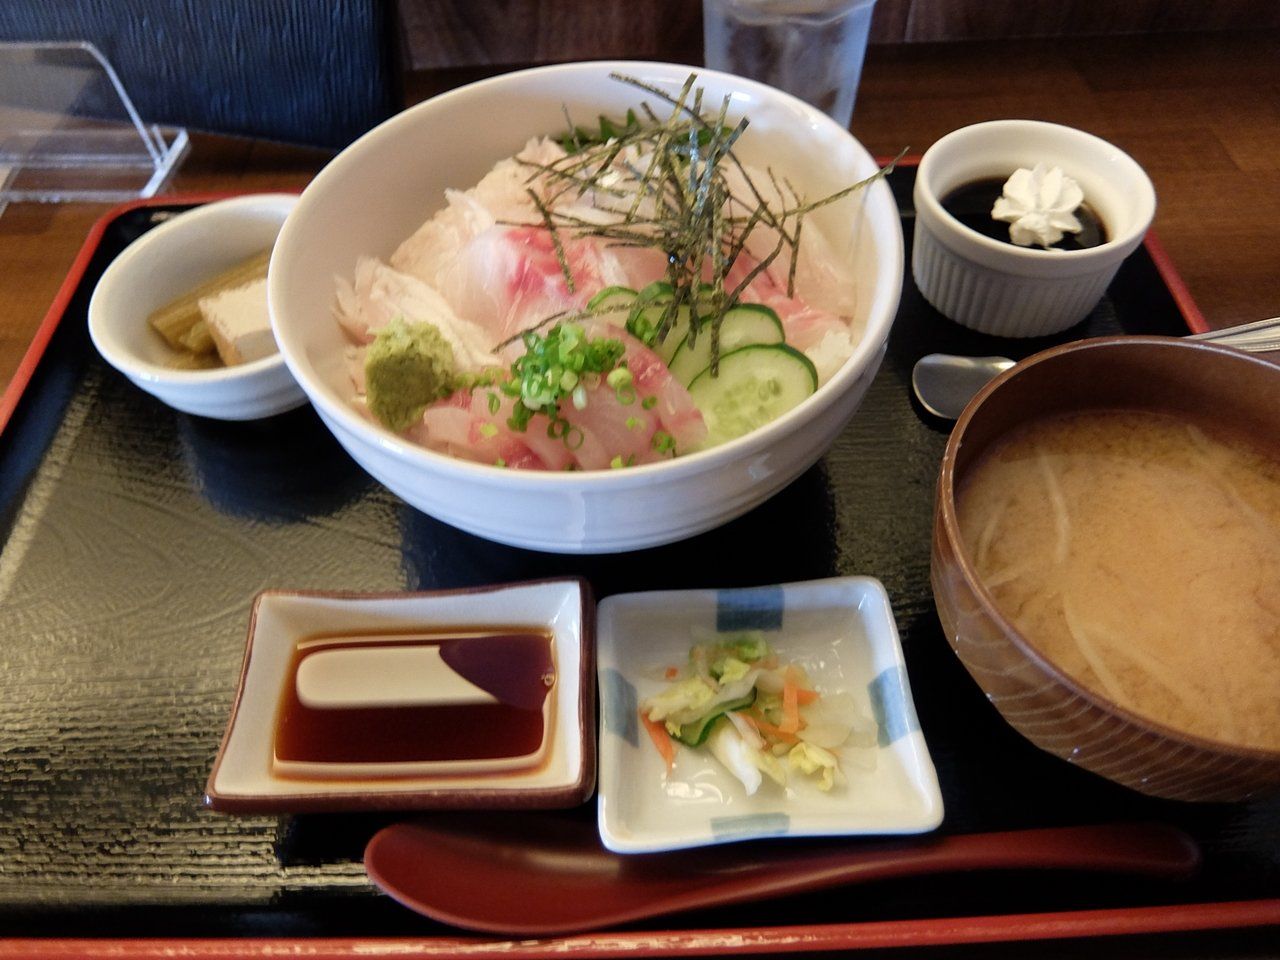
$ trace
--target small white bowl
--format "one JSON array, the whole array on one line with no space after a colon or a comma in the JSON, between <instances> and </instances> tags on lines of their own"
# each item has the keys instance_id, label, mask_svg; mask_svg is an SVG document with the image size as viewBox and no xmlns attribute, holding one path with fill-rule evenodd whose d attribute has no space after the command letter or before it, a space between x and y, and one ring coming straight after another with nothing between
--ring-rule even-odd
<instances>
[{"instance_id":1,"label":"small white bowl","mask_svg":"<svg viewBox=\"0 0 1280 960\"><path fill-rule=\"evenodd\" d=\"M924 833L942 822L943 804L936 773L917 720L893 613L882 584L870 577L848 577L758 588L641 593L609 597L599 604L598 645L601 709L598 827L605 846L618 853L654 852L759 838ZM861 765L849 764L847 785L825 793L799 778L785 788L766 781L753 796L703 751L680 747L671 775L637 720L638 703L665 687L664 667L687 662L694 627L714 630L761 629L779 655L804 667L820 692L852 694L880 727L877 745L857 752Z\"/></svg>"},{"instance_id":2,"label":"small white bowl","mask_svg":"<svg viewBox=\"0 0 1280 960\"><path fill-rule=\"evenodd\" d=\"M372 810L565 808L581 804L591 795L595 782L594 602L588 585L580 579L560 579L424 593L361 594L265 591L253 605L240 684L228 725L206 787L206 806L227 813ZM467 769L464 763L430 771L386 767L381 773L347 764L291 776L276 760L274 749L277 717L298 641L321 636L377 636L447 632L479 627L539 627L550 633L556 678L547 707L547 744L538 764L517 769Z\"/></svg>"},{"instance_id":3,"label":"small white bowl","mask_svg":"<svg viewBox=\"0 0 1280 960\"><path fill-rule=\"evenodd\" d=\"M241 365L204 370L179 370L166 365L170 353L166 344L149 326L146 318L155 310L243 260L272 246L285 220L298 198L292 194L251 195L214 202L181 214L151 230L125 249L106 269L93 294L88 310L90 338L105 360L142 389L178 411L223 420L249 420L272 416L301 406L308 401L279 353Z\"/></svg>"},{"instance_id":4,"label":"small white bowl","mask_svg":"<svg viewBox=\"0 0 1280 960\"><path fill-rule=\"evenodd\" d=\"M1132 158L1106 141L1077 129L1042 121L1002 120L966 126L939 139L921 159L914 189L916 224L912 262L913 276L922 294L940 313L965 326L984 333L1009 337L1034 337L1061 332L1083 319L1100 301L1121 263L1141 242L1155 213L1155 191L1148 176ZM1033 168L1038 162L1058 166L1081 185L1086 200L1105 224L1108 240L1095 247L1079 250L1024 248L985 236L961 223L942 208L941 200L957 188L983 179L1006 179L1018 168Z\"/></svg>"}]
</instances>

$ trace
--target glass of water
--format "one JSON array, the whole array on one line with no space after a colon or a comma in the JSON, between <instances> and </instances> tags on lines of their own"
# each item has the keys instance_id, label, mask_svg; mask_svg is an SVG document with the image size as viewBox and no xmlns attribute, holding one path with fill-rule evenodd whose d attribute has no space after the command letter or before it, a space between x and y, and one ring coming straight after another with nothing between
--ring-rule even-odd
<instances>
[{"instance_id":1,"label":"glass of water","mask_svg":"<svg viewBox=\"0 0 1280 960\"><path fill-rule=\"evenodd\" d=\"M847 128L850 122L864 58L875 0L703 0L705 43L706 66L758 80L802 98Z\"/></svg>"}]
</instances>

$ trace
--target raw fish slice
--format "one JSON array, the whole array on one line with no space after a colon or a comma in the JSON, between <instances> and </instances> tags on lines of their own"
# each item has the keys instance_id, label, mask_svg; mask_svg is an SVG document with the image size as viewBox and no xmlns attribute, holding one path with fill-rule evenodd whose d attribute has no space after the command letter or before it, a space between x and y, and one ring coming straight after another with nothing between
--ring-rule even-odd
<instances>
[{"instance_id":1,"label":"raw fish slice","mask_svg":"<svg viewBox=\"0 0 1280 960\"><path fill-rule=\"evenodd\" d=\"M424 412L422 424L408 430L410 438L433 449L443 451L452 446L465 446L469 444L472 431L472 396L464 391L459 391L428 406Z\"/></svg>"},{"instance_id":2,"label":"raw fish slice","mask_svg":"<svg viewBox=\"0 0 1280 960\"><path fill-rule=\"evenodd\" d=\"M839 254L836 247L810 217L805 220L796 263L795 289L802 294L805 302L822 311L846 318L855 316L857 304L857 293L848 256ZM794 197L782 195L769 173L746 165L745 171L771 210L778 212L797 203ZM724 175L731 195L739 202L732 205L736 214L745 215L757 205L742 171L732 164L724 166ZM748 237L745 250L756 264L773 252L778 240L778 233L766 225L758 224ZM768 270L775 283L786 289L791 257L790 248L784 248ZM858 201L859 194L841 203L841 209Z\"/></svg>"},{"instance_id":3,"label":"raw fish slice","mask_svg":"<svg viewBox=\"0 0 1280 960\"><path fill-rule=\"evenodd\" d=\"M585 470L602 470L609 469L612 457L607 448L589 427L579 427L581 438L580 442L572 449L571 454L578 469Z\"/></svg>"},{"instance_id":4,"label":"raw fish slice","mask_svg":"<svg viewBox=\"0 0 1280 960\"><path fill-rule=\"evenodd\" d=\"M591 337L610 337L622 340L626 350L623 356L635 387L637 407L644 411L643 402L646 397L654 397L653 410L646 411L657 417L659 428L667 431L675 441L677 452L696 451L707 437L707 425L684 384L674 378L659 356L634 337L596 319L585 327Z\"/></svg>"},{"instance_id":5,"label":"raw fish slice","mask_svg":"<svg viewBox=\"0 0 1280 960\"><path fill-rule=\"evenodd\" d=\"M497 412L489 409L489 391L481 389L470 393L460 391L428 407L424 412L422 424L409 431L411 438L429 448L455 456L483 463L500 463L512 469L546 469L547 465L526 441L526 433L513 431L507 424L514 401L498 393L500 404Z\"/></svg>"},{"instance_id":6,"label":"raw fish slice","mask_svg":"<svg viewBox=\"0 0 1280 960\"><path fill-rule=\"evenodd\" d=\"M475 422L490 424L498 430L498 437L508 437L509 441L503 447L509 451L503 455L509 467L520 468L563 470L574 464L573 454L561 438L548 437L546 430L546 420L534 417L525 431L514 431L507 423L513 415L515 400L497 390L481 389L474 392L471 402L472 416ZM511 453L516 446L526 449L535 460L529 460ZM498 402L497 412L490 410L490 396L496 397Z\"/></svg>"},{"instance_id":7,"label":"raw fish slice","mask_svg":"<svg viewBox=\"0 0 1280 960\"><path fill-rule=\"evenodd\" d=\"M694 450L706 436L706 426L684 387L672 378L659 358L621 330L598 322L588 335L618 337L628 346L625 358L634 379L636 397L629 403L620 403L616 390L601 379L585 390L585 404L580 410L567 400L561 403L561 416L573 427L571 439L547 436L548 417L535 412L525 431L513 431L508 425L515 401L500 391L481 388L470 394L460 391L426 408L422 424L410 431L411 438L431 448L480 462L491 463L501 460L508 468L600 470L610 468L616 457L629 464L650 463L670 455L654 450L652 440L657 429L667 430L680 450ZM651 394L659 401L646 411L642 401ZM491 396L497 398L497 409L491 409Z\"/></svg>"},{"instance_id":8,"label":"raw fish slice","mask_svg":"<svg viewBox=\"0 0 1280 960\"><path fill-rule=\"evenodd\" d=\"M655 242L652 246L631 245L618 240L586 237L596 244L601 260L602 286L620 285L639 290L651 282L666 278L667 257ZM557 203L554 210L559 222L607 225L618 223L629 204L620 213L610 209L602 209L589 204L594 194L589 194L571 203ZM618 204L616 198L606 196L599 199L610 206Z\"/></svg>"},{"instance_id":9,"label":"raw fish slice","mask_svg":"<svg viewBox=\"0 0 1280 960\"><path fill-rule=\"evenodd\" d=\"M658 419L652 412L644 410L638 397L625 405L617 399L617 392L605 383L587 393L587 401L582 409L576 409L567 403L563 414L568 421L598 442L606 455L605 467L610 466L616 456L626 465L651 462L661 458L652 446L652 438L658 427Z\"/></svg>"},{"instance_id":10,"label":"raw fish slice","mask_svg":"<svg viewBox=\"0 0 1280 960\"><path fill-rule=\"evenodd\" d=\"M611 272L611 277L606 279L606 285L621 285L639 291L649 284L666 278L667 259L661 250L654 247L625 246L617 243L605 243L603 247L603 257Z\"/></svg>"},{"instance_id":11,"label":"raw fish slice","mask_svg":"<svg viewBox=\"0 0 1280 960\"><path fill-rule=\"evenodd\" d=\"M598 243L589 239L560 238L574 288L570 290L549 230L538 227L493 227L472 240L458 254L450 268L441 274L439 289L457 314L471 318L487 331L494 342L502 342L558 314L573 313L584 309L589 297L606 285L611 275Z\"/></svg>"},{"instance_id":12,"label":"raw fish slice","mask_svg":"<svg viewBox=\"0 0 1280 960\"><path fill-rule=\"evenodd\" d=\"M549 436L546 431L546 421L535 420L531 422L522 436L524 442L534 454L538 456L547 469L559 471L581 466L579 459L562 438Z\"/></svg>"},{"instance_id":13,"label":"raw fish slice","mask_svg":"<svg viewBox=\"0 0 1280 960\"><path fill-rule=\"evenodd\" d=\"M398 247L391 257L392 266L438 287L441 272L448 269L458 251L471 241L500 222L536 222L539 214L527 191L532 187L544 201L549 187L544 178L536 177L536 165L548 165L565 156L563 149L554 141L544 138L535 138L515 157L502 160L472 188L464 191L446 190L447 206L432 217Z\"/></svg>"},{"instance_id":14,"label":"raw fish slice","mask_svg":"<svg viewBox=\"0 0 1280 960\"><path fill-rule=\"evenodd\" d=\"M455 363L463 370L477 370L502 363L490 350L490 336L476 324L457 315L440 293L419 279L395 270L374 258L362 257L357 263L353 284L338 278L336 315L343 327L357 343L370 343L379 329L400 316L410 323L429 322L436 326L453 350Z\"/></svg>"}]
</instances>

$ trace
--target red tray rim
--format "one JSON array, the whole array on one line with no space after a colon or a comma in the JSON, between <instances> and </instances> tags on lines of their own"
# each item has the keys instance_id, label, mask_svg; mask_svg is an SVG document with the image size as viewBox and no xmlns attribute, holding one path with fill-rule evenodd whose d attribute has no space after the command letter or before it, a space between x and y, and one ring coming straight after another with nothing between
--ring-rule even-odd
<instances>
[{"instance_id":1,"label":"red tray rim","mask_svg":"<svg viewBox=\"0 0 1280 960\"><path fill-rule=\"evenodd\" d=\"M500 957L504 960L549 960L553 958L603 958L808 953L912 947L926 947L1218 931L1280 925L1280 899L1167 906L785 927L638 932L605 932L560 938L509 940L489 938L341 938L67 939L12 938L0 940L0 960L56 960L70 958L129 960L157 960L179 956L193 960L223 960L293 956L303 942L308 960L329 960L391 956L399 958Z\"/></svg>"},{"instance_id":2,"label":"red tray rim","mask_svg":"<svg viewBox=\"0 0 1280 960\"><path fill-rule=\"evenodd\" d=\"M463 938L306 938L308 958L320 960L383 955L389 951L399 958L500 955L506 960L575 956L597 958L671 955L698 956L729 953L794 953L933 946L1235 929L1280 925L1280 898L1162 906L938 918L768 928L599 933L543 940L506 940ZM192 958L271 957L303 941L286 938L93 938L0 938L0 960L72 957L142 960L179 955ZM106 231L120 216L139 208L207 203L257 191L229 191L206 193L180 193L128 201L109 209L94 223L0 400L0 434L5 428L39 364ZM1143 244L1191 331L1207 331L1208 325L1157 236L1149 231ZM904 157L898 164L913 167L920 158Z\"/></svg>"}]
</instances>

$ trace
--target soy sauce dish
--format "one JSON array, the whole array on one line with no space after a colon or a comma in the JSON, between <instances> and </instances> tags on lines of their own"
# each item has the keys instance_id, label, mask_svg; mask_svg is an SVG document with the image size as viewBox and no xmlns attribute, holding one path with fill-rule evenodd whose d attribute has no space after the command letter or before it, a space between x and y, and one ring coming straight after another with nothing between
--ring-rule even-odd
<instances>
[{"instance_id":1,"label":"soy sauce dish","mask_svg":"<svg viewBox=\"0 0 1280 960\"><path fill-rule=\"evenodd\" d=\"M587 799L595 784L594 608L589 588L580 580L552 580L457 591L414 594L363 594L264 592L254 602L239 693L206 790L206 804L223 812L332 811L367 809L535 809L573 806Z\"/></svg>"}]
</instances>

